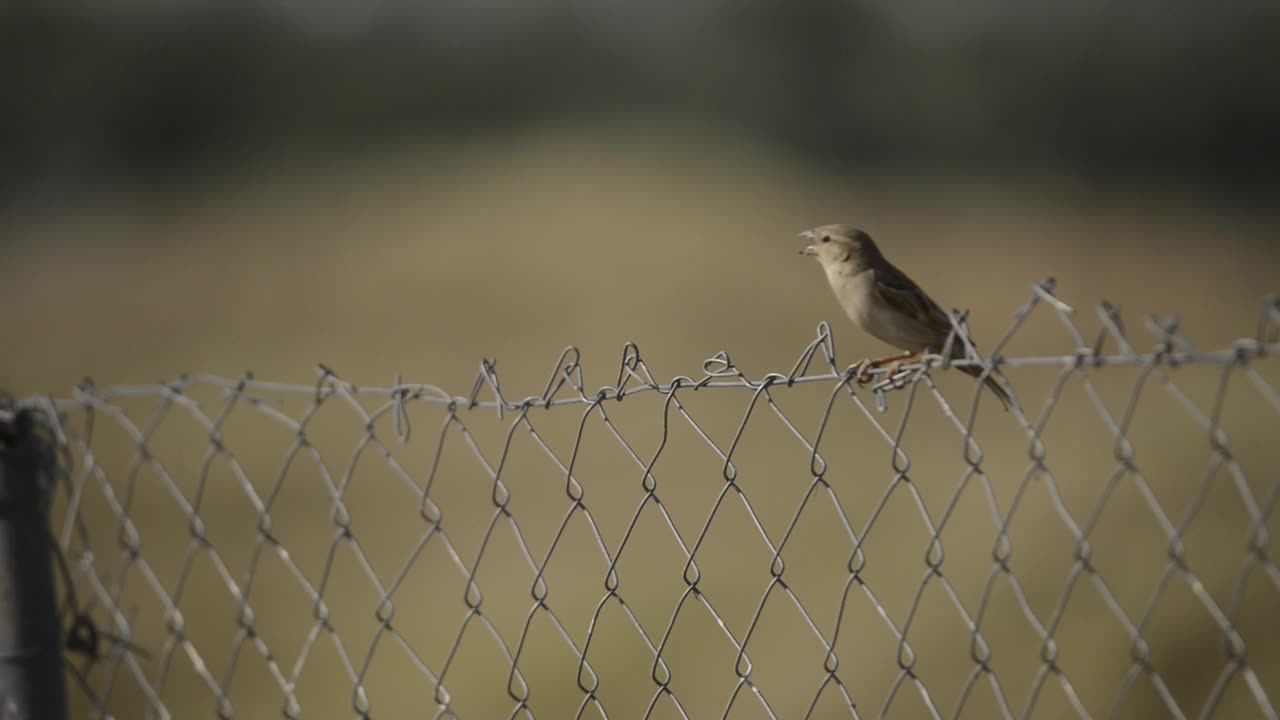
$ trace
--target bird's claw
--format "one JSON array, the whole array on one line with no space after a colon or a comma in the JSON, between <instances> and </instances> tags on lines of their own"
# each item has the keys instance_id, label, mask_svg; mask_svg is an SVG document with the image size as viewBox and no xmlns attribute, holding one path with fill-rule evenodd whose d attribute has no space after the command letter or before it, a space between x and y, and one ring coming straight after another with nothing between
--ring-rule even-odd
<instances>
[{"instance_id":1,"label":"bird's claw","mask_svg":"<svg viewBox=\"0 0 1280 720\"><path fill-rule=\"evenodd\" d=\"M895 388L900 387L900 380L895 377L901 370L904 360L899 359L891 362L886 366L886 377Z\"/></svg>"},{"instance_id":2,"label":"bird's claw","mask_svg":"<svg viewBox=\"0 0 1280 720\"><path fill-rule=\"evenodd\" d=\"M871 380L870 370L876 366L876 362L870 358L865 358L856 365L854 377L858 385L863 385Z\"/></svg>"}]
</instances>

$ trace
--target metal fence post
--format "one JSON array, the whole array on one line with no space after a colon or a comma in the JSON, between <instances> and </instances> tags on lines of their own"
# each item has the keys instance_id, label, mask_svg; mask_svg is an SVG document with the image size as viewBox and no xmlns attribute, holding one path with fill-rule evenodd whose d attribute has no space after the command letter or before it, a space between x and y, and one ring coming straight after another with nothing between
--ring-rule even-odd
<instances>
[{"instance_id":1,"label":"metal fence post","mask_svg":"<svg viewBox=\"0 0 1280 720\"><path fill-rule=\"evenodd\" d=\"M67 702L62 652L63 646L55 592L52 551L48 522L48 494L56 455L51 440L38 430L36 414L28 410L11 411L0 401L0 718L66 720Z\"/></svg>"}]
</instances>

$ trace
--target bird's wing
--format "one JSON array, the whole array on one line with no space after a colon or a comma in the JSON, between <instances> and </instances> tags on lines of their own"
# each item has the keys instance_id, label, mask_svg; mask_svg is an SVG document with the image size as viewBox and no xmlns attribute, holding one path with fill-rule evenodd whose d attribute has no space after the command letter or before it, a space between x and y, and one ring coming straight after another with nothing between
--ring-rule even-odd
<instances>
[{"instance_id":1,"label":"bird's wing","mask_svg":"<svg viewBox=\"0 0 1280 720\"><path fill-rule=\"evenodd\" d=\"M883 266L875 269L876 290L884 301L899 311L915 320L943 339L952 331L952 325L948 316L917 284L895 267L886 262Z\"/></svg>"}]
</instances>

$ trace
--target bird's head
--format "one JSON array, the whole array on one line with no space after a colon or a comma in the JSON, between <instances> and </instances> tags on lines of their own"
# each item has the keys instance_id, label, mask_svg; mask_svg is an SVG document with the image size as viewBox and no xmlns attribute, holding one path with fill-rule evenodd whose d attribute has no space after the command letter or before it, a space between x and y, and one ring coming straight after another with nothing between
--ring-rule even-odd
<instances>
[{"instance_id":1,"label":"bird's head","mask_svg":"<svg viewBox=\"0 0 1280 720\"><path fill-rule=\"evenodd\" d=\"M847 264L849 272L857 272L870 266L871 262L879 255L879 250L866 232L851 225L841 224L832 224L818 227L799 233L809 243L799 254L814 256L826 269Z\"/></svg>"}]
</instances>

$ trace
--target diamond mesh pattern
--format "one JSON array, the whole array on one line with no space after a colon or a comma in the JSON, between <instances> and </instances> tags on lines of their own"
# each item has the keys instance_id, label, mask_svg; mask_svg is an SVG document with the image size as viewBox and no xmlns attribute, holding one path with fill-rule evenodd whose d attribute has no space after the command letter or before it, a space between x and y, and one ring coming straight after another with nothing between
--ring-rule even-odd
<instances>
[{"instance_id":1,"label":"diamond mesh pattern","mask_svg":"<svg viewBox=\"0 0 1280 720\"><path fill-rule=\"evenodd\" d=\"M542 393L516 401L503 396L494 363L485 361L468 395L458 397L432 385L356 386L323 366L313 387L201 375L158 386L97 388L86 382L69 398L28 400L49 418L68 459L54 510L68 620L92 627L101 637L67 654L74 706L90 717L398 717L1139 717L1277 716L1280 638L1268 624L1280 600L1273 534L1280 483L1275 353L1280 304L1264 302L1256 337L1212 353L1195 349L1170 318L1148 318L1155 350L1138 350L1111 305L1097 307L1102 332L1091 342L1049 281L1038 285L988 359L964 360L1006 375L1021 404L1006 414L971 379L945 372L947 351L862 387L837 362L832 334L825 324L788 372L751 377L721 352L698 375L659 382L634 344L626 346L614 383L592 391L574 347L561 354ZM1073 351L1063 356L1005 356L1025 325L1057 318ZM968 342L960 314L951 342Z\"/></svg>"}]
</instances>

